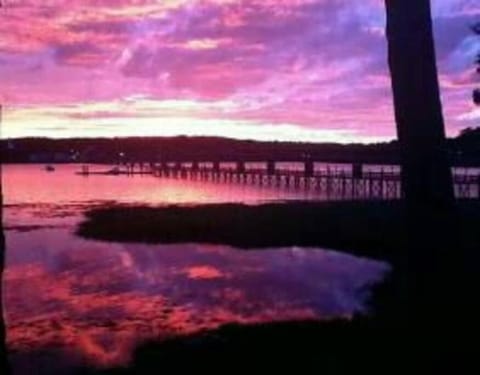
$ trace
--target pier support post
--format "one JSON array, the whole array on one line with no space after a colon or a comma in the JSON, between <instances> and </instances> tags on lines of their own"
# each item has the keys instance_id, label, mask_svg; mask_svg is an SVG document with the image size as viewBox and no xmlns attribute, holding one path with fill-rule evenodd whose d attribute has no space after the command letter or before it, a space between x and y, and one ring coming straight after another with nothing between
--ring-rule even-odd
<instances>
[{"instance_id":1,"label":"pier support post","mask_svg":"<svg viewBox=\"0 0 480 375\"><path fill-rule=\"evenodd\" d=\"M236 169L237 173L242 174L244 174L246 170L245 163L246 162L240 161L242 162L237 162Z\"/></svg>"},{"instance_id":2,"label":"pier support post","mask_svg":"<svg viewBox=\"0 0 480 375\"><path fill-rule=\"evenodd\" d=\"M304 177L306 178L313 177L314 175L314 162L311 160L306 160L304 163Z\"/></svg>"},{"instance_id":3,"label":"pier support post","mask_svg":"<svg viewBox=\"0 0 480 375\"><path fill-rule=\"evenodd\" d=\"M276 172L276 168L275 161L270 161L272 160L268 161L267 162L267 174L270 176L275 174Z\"/></svg>"},{"instance_id":4,"label":"pier support post","mask_svg":"<svg viewBox=\"0 0 480 375\"><path fill-rule=\"evenodd\" d=\"M362 179L363 177L363 165L360 163L356 163L352 164L352 175L354 179Z\"/></svg>"},{"instance_id":5,"label":"pier support post","mask_svg":"<svg viewBox=\"0 0 480 375\"><path fill-rule=\"evenodd\" d=\"M216 161L212 163L212 181L218 181L220 176L220 163L217 161Z\"/></svg>"},{"instance_id":6,"label":"pier support post","mask_svg":"<svg viewBox=\"0 0 480 375\"><path fill-rule=\"evenodd\" d=\"M166 178L170 177L170 173L169 166L167 162L163 162L162 165L162 169L163 173L162 173Z\"/></svg>"},{"instance_id":7,"label":"pier support post","mask_svg":"<svg viewBox=\"0 0 480 375\"><path fill-rule=\"evenodd\" d=\"M477 197L480 201L480 174L478 175L477 176Z\"/></svg>"}]
</instances>

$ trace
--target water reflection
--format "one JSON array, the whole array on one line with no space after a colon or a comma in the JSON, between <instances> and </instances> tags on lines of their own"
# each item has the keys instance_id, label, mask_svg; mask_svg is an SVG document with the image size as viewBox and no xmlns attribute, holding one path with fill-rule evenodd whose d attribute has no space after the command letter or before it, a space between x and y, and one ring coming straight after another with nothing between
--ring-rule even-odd
<instances>
[{"instance_id":1,"label":"water reflection","mask_svg":"<svg viewBox=\"0 0 480 375\"><path fill-rule=\"evenodd\" d=\"M253 204L266 200L306 198L298 193L241 186L198 183L187 184L183 181L160 181L150 177L127 178L107 176L84 178L73 174L76 167L62 166L54 173L46 173L38 166L9 166L4 176L6 196L7 246L5 289L8 345L12 352L14 371L19 374L67 372L75 364L117 365L127 361L134 345L145 339L188 333L232 322L247 323L309 318L324 319L351 315L355 312L364 312L369 285L381 279L389 268L386 264L319 249L290 248L255 251L243 251L228 247L191 244L157 246L112 244L85 240L73 235L75 226L86 208L111 202L161 204L165 203L242 202ZM43 365L38 365L37 359L42 357Z\"/></svg>"},{"instance_id":2,"label":"water reflection","mask_svg":"<svg viewBox=\"0 0 480 375\"><path fill-rule=\"evenodd\" d=\"M8 253L5 280L9 345L14 350L26 351L43 347L73 347L90 361L107 365L126 360L133 345L141 339L191 332L230 322L253 322L308 318L328 318L349 315L364 308L366 286L381 278L386 269L384 264L327 251L293 248L256 251L242 251L222 246L209 246L192 244L160 246L132 245L127 246L87 241L72 237L67 229L49 229L26 233L9 231L7 238L9 249L16 249Z\"/></svg>"},{"instance_id":3,"label":"water reflection","mask_svg":"<svg viewBox=\"0 0 480 375\"><path fill-rule=\"evenodd\" d=\"M252 204L265 201L292 199L317 199L321 197L314 192L302 191L292 191L254 186L249 186L234 184L220 184L204 182L167 179L160 179L148 175L142 176L94 176L84 177L74 174L80 169L80 165L58 165L54 173L46 173L39 165L7 165L5 169L3 178L5 185L5 194L6 204L32 204L39 205L48 203L55 204L66 204L105 201L114 201L126 203L160 204L171 203L212 203L235 202ZM107 169L107 167L97 166L91 168L98 170Z\"/></svg>"}]
</instances>

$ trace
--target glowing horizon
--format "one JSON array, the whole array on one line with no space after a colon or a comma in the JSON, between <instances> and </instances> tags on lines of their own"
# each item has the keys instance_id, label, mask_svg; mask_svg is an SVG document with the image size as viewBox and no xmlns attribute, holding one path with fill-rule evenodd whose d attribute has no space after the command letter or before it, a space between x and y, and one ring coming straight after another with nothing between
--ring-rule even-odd
<instances>
[{"instance_id":1,"label":"glowing horizon","mask_svg":"<svg viewBox=\"0 0 480 375\"><path fill-rule=\"evenodd\" d=\"M167 1L145 0L54 0L48 1L10 0L0 10L0 100L4 107L1 138L36 136L59 138L82 137L159 136L220 136L239 139L327 142L379 142L396 138L386 55L383 0L371 0L353 3L346 0L246 0L175 0ZM432 1L441 88L448 135L455 135L463 128L480 123L480 114L471 102L471 90L478 81L473 64L476 40L468 27L480 18L480 5L471 0Z\"/></svg>"}]
</instances>

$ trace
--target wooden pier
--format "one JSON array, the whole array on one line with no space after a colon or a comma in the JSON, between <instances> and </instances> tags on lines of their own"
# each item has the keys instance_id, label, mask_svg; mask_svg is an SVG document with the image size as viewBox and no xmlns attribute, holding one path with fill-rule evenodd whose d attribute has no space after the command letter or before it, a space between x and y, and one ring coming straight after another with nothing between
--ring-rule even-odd
<instances>
[{"instance_id":1,"label":"wooden pier","mask_svg":"<svg viewBox=\"0 0 480 375\"><path fill-rule=\"evenodd\" d=\"M292 190L301 190L314 192L328 200L390 200L401 199L402 195L400 171L400 167L362 164L346 164L333 166L323 163L308 160L300 162L278 162L274 161L246 162L242 161L226 162L217 161L205 162L192 161L188 162L171 161L167 162L137 162L123 163L106 172L91 172L85 169L79 174L152 174L154 177L204 181L219 183L231 183ZM458 199L480 199L480 169L473 170L457 168L454 173L455 191ZM297 167L292 170L291 165Z\"/></svg>"}]
</instances>

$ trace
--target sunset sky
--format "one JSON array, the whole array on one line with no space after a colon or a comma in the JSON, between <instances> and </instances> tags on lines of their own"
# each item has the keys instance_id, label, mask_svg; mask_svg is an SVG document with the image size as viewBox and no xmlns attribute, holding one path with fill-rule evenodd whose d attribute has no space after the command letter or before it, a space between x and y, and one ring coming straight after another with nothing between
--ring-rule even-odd
<instances>
[{"instance_id":1,"label":"sunset sky","mask_svg":"<svg viewBox=\"0 0 480 375\"><path fill-rule=\"evenodd\" d=\"M265 140L368 142L395 138L391 93L386 58L384 0L2 0L4 6L0 10L0 100L4 107L1 138L28 136L74 137L146 135L212 135ZM470 31L470 25L480 20L480 0L432 0L441 87L448 133L455 136L463 127L480 125L480 113L471 102L471 91L479 80L474 71L473 61L480 42Z\"/></svg>"}]
</instances>

